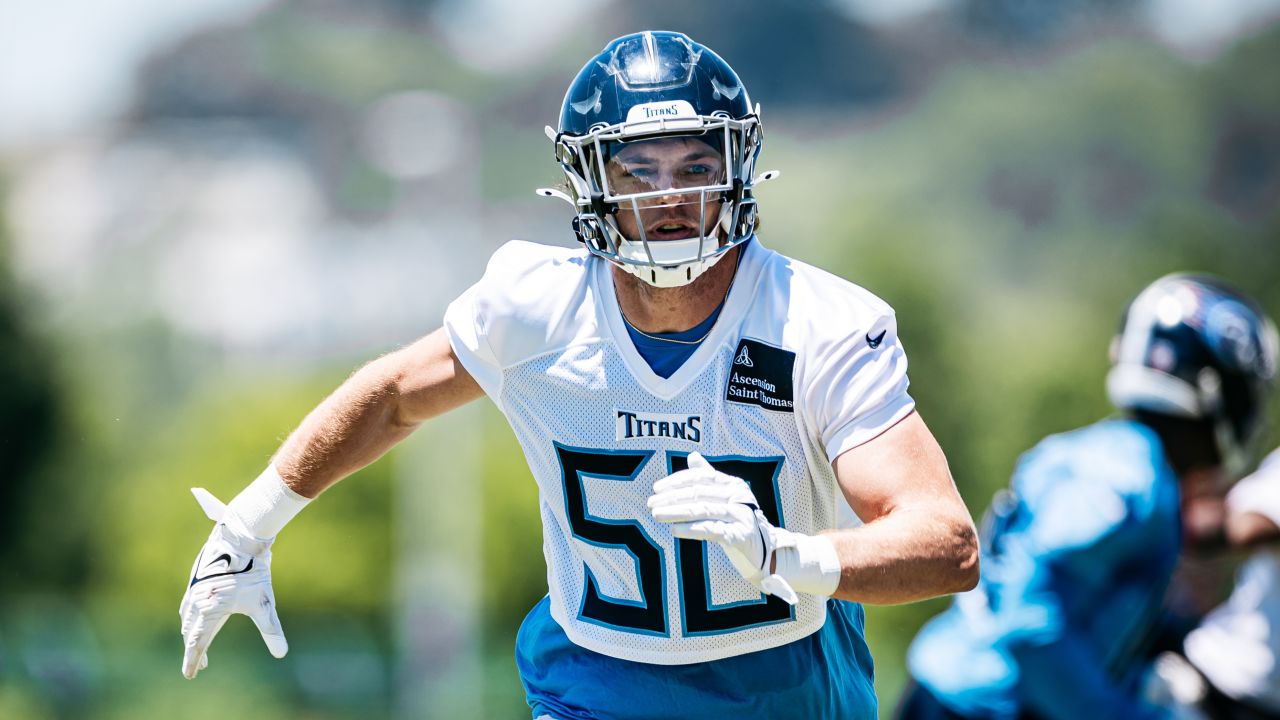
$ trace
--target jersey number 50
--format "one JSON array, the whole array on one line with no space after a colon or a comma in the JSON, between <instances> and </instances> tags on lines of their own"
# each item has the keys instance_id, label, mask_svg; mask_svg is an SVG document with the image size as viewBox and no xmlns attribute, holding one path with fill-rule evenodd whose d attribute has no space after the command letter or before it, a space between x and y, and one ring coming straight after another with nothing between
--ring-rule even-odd
<instances>
[{"instance_id":1,"label":"jersey number 50","mask_svg":"<svg viewBox=\"0 0 1280 720\"><path fill-rule=\"evenodd\" d=\"M633 558L637 570L640 601L604 597L590 568L585 566L586 582L579 613L580 619L626 632L666 636L670 635L666 596L666 565L661 548L636 520L600 518L587 513L583 477L626 482L635 481L654 453L647 451L608 451L566 447L556 442L555 446L562 472L566 512L574 537L596 547L625 549ZM683 635L690 636L717 634L791 620L795 610L779 598L762 594L758 599L717 605L712 603L705 541L677 539L675 557L679 583ZM743 478L749 484L766 518L777 527L783 526L776 482L784 458L735 458L707 458L720 471ZM667 452L668 473L687 469L687 454Z\"/></svg>"}]
</instances>

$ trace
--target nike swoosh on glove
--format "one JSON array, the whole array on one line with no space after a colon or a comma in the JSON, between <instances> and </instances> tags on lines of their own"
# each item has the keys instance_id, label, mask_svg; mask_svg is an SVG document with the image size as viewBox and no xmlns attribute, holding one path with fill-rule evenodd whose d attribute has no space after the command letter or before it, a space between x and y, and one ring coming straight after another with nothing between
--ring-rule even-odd
<instances>
[{"instance_id":1,"label":"nike swoosh on glove","mask_svg":"<svg viewBox=\"0 0 1280 720\"><path fill-rule=\"evenodd\" d=\"M798 596L786 579L769 571L783 531L773 526L763 514L749 485L742 479L716 470L699 452L688 455L688 468L674 473L656 482L648 506L655 520L669 524L673 535L680 538L713 542L720 546L739 573L756 587L793 605L798 601Z\"/></svg>"},{"instance_id":2,"label":"nike swoosh on glove","mask_svg":"<svg viewBox=\"0 0 1280 720\"><path fill-rule=\"evenodd\" d=\"M233 513L229 513L224 504L202 488L193 488L192 492L208 517L216 524L196 559L179 610L184 641L183 675L190 679L208 665L207 650L213 639L231 615L237 613L248 615L258 628L271 654L277 658L283 658L289 649L277 614L270 576L271 544L275 538L263 539L251 537Z\"/></svg>"}]
</instances>

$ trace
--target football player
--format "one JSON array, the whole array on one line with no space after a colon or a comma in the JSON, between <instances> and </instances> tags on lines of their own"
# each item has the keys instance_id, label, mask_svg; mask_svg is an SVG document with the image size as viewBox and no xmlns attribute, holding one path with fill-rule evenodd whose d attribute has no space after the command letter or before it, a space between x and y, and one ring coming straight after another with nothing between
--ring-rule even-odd
<instances>
[{"instance_id":1,"label":"football player","mask_svg":"<svg viewBox=\"0 0 1280 720\"><path fill-rule=\"evenodd\" d=\"M494 254L482 279L447 307L443 328L362 368L304 420L263 473L225 508L202 490L196 493L217 525L197 558L182 609L186 677L206 666L208 645L230 612L250 614L276 657L287 651L270 588L269 547L283 525L326 487L371 462L428 419L487 394L509 420L539 487L549 594L531 610L518 633L517 664L534 717L564 720L593 717L875 718L878 712L860 602L897 603L968 589L977 579L976 531L953 483L942 451L914 408L893 310L865 289L770 250L756 236L756 161L763 139L758 111L736 73L715 53L678 32L643 32L616 39L586 64L566 92L558 129L547 129L566 184L539 192L570 203L577 250L512 241ZM850 507L862 525L837 530Z\"/></svg>"},{"instance_id":2,"label":"football player","mask_svg":"<svg viewBox=\"0 0 1280 720\"><path fill-rule=\"evenodd\" d=\"M1180 503L1181 491L1212 486L1222 487L1246 468L1265 416L1265 404L1276 369L1276 329L1256 304L1234 289L1211 277L1179 274L1163 277L1144 289L1128 307L1112 347L1113 365L1107 377L1107 394L1123 416L1043 440L1019 460L1010 489L998 495L984 522L981 579L976 589L958 596L951 607L922 628L909 650L909 670L915 682L904 697L897 716L904 720L937 720L961 718L1126 719L1165 717L1166 712L1140 700L1140 679L1146 669L1165 594L1183 543Z\"/></svg>"},{"instance_id":3,"label":"football player","mask_svg":"<svg viewBox=\"0 0 1280 720\"><path fill-rule=\"evenodd\" d=\"M1237 574L1230 596L1207 614L1183 639L1180 649L1158 656L1148 690L1154 698L1173 709L1180 719L1237 720L1280 720L1280 450L1273 451L1256 471L1229 489L1216 520L1207 524L1205 536L1199 539L1211 550L1250 551Z\"/></svg>"}]
</instances>

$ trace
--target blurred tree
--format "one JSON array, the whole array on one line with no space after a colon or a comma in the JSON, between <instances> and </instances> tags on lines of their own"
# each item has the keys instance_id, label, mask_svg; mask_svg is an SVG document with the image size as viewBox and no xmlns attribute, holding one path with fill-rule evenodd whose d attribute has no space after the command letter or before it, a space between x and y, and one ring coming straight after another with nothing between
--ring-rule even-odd
<instances>
[{"instance_id":1,"label":"blurred tree","mask_svg":"<svg viewBox=\"0 0 1280 720\"><path fill-rule=\"evenodd\" d=\"M33 527L29 521L32 504L56 502L47 496L44 484L52 456L62 437L64 419L51 350L45 339L29 326L33 299L19 288L8 271L7 257L9 242L4 218L0 214L0 587L7 588L38 583L53 573L63 577L61 570L42 566L43 554L28 551L43 541L44 529ZM5 186L0 182L0 197L4 196Z\"/></svg>"},{"instance_id":2,"label":"blurred tree","mask_svg":"<svg viewBox=\"0 0 1280 720\"><path fill-rule=\"evenodd\" d=\"M960 13L966 30L980 38L990 38L1005 44L1040 50L1070 30L1083 24L1092 24L1096 26L1114 25L1125 20L1125 14L1138 4L1136 0L960 0Z\"/></svg>"},{"instance_id":3,"label":"blurred tree","mask_svg":"<svg viewBox=\"0 0 1280 720\"><path fill-rule=\"evenodd\" d=\"M754 101L768 100L764 108L791 106L823 107L856 105L879 106L901 95L903 88L899 66L901 60L883 40L868 28L853 21L826 2L746 0L728 6L722 3L693 4L674 0L623 6L624 11L611 19L610 31L617 35L644 29L677 30L712 48L729 61L748 86ZM731 17L750 21L725 21Z\"/></svg>"}]
</instances>

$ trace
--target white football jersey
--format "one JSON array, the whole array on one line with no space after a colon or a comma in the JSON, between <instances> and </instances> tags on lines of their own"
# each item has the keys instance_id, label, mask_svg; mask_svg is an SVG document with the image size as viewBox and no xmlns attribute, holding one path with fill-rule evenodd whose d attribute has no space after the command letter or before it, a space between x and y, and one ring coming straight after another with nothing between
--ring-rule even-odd
<instances>
[{"instance_id":1,"label":"white football jersey","mask_svg":"<svg viewBox=\"0 0 1280 720\"><path fill-rule=\"evenodd\" d=\"M444 322L456 355L509 420L539 487L552 615L575 644L610 656L647 663L678 664L707 661L783 645L815 632L825 621L825 598L802 595L796 607L762 594L738 574L718 546L673 537L668 527L653 520L646 504L654 482L686 466L688 453L698 451L719 469L748 480L765 514L777 525L809 535L838 525L844 503L830 464L837 455L878 435L912 411L904 355L891 308L872 294L837 277L768 250L756 240L748 244L720 316L701 346L669 379L655 375L631 342L616 301L609 264L583 251L511 241L493 255L483 278L448 307Z\"/></svg>"}]
</instances>

